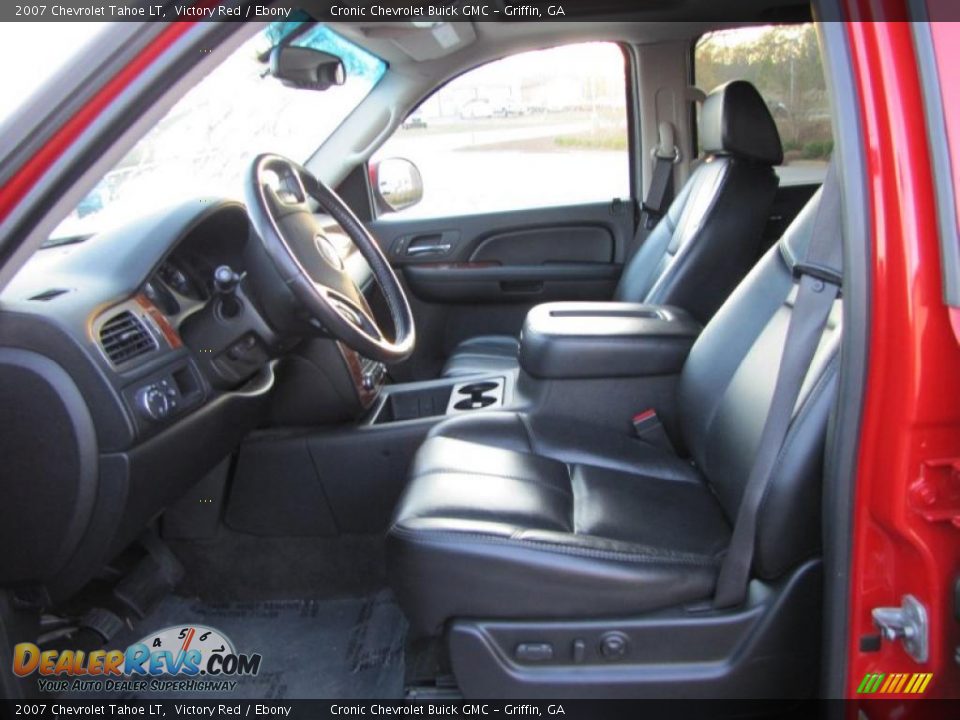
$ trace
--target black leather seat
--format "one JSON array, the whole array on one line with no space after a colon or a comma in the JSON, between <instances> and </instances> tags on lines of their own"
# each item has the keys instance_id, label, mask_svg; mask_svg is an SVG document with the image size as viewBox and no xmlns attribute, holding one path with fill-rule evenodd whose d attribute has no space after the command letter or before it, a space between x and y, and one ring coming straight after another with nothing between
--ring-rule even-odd
<instances>
[{"instance_id":1,"label":"black leather seat","mask_svg":"<svg viewBox=\"0 0 960 720\"><path fill-rule=\"evenodd\" d=\"M415 456L411 480L398 506L388 539L391 579L398 597L418 633L437 633L449 618L595 618L621 615L710 599L715 586L718 564L727 545L770 402L795 293L793 269L811 235L818 192L777 245L767 253L711 321L692 348L679 381L678 406L683 444L690 450L688 460L625 434L522 413L499 412L454 418L437 426ZM838 300L805 382L777 468L761 506L753 566L754 577L776 578L819 551L821 464L828 417L834 398L838 360L840 304Z\"/></svg>"},{"instance_id":2,"label":"black leather seat","mask_svg":"<svg viewBox=\"0 0 960 720\"><path fill-rule=\"evenodd\" d=\"M675 305L683 308L705 324L757 259L763 230L778 186L778 176L772 167L783 162L782 143L773 119L763 99L749 81L733 81L717 88L707 97L701 116L700 137L706 158L692 174L659 223L625 267L613 300ZM445 377L509 370L517 367L518 339L500 335L473 337L458 345L442 370Z\"/></svg>"}]
</instances>

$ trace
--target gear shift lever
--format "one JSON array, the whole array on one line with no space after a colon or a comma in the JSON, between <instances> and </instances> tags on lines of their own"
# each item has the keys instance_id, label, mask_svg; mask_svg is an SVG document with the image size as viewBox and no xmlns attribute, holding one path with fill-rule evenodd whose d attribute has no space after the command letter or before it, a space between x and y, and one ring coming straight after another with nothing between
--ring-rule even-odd
<instances>
[{"instance_id":1,"label":"gear shift lever","mask_svg":"<svg viewBox=\"0 0 960 720\"><path fill-rule=\"evenodd\" d=\"M240 312L242 305L236 295L236 291L245 274L238 274L228 265L220 265L214 272L214 287L219 296L219 313L223 318L228 319L236 317Z\"/></svg>"}]
</instances>

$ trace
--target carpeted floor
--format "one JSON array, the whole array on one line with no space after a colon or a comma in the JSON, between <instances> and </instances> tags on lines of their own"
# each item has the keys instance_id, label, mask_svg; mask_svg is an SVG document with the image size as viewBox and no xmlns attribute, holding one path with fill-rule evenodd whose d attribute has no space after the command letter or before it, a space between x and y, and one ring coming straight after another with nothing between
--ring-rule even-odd
<instances>
[{"instance_id":1,"label":"carpeted floor","mask_svg":"<svg viewBox=\"0 0 960 720\"><path fill-rule=\"evenodd\" d=\"M162 629L177 626L203 625L218 630L231 641L237 653L262 655L260 671L255 677L239 677L232 692L193 692L97 693L97 697L141 699L222 699L400 698L403 692L406 621L386 586L382 536L342 536L334 538L276 538L252 536L221 528L216 537L208 540L167 542L187 571L174 594L167 596L142 620L112 639L107 646L122 649ZM82 698L91 694L72 692L67 697ZM185 680L182 675L168 679Z\"/></svg>"},{"instance_id":2,"label":"carpeted floor","mask_svg":"<svg viewBox=\"0 0 960 720\"><path fill-rule=\"evenodd\" d=\"M239 683L232 692L167 692L117 693L112 697L132 699L215 699L401 698L403 692L405 620L387 589L361 598L336 598L324 600L264 601L210 603L170 595L133 630L126 631L111 642L112 647L124 648L149 634L171 626L203 625L216 629L231 640L237 653L262 654L260 670L257 676L236 678ZM81 698L90 696L71 692L68 697ZM110 698L110 693L97 693L100 698Z\"/></svg>"},{"instance_id":3,"label":"carpeted floor","mask_svg":"<svg viewBox=\"0 0 960 720\"><path fill-rule=\"evenodd\" d=\"M386 586L383 536L370 535L340 536L331 538L315 537L260 537L221 528L214 539L194 541L166 541L185 567L186 573L177 591L180 596L196 596L208 601L254 601L284 598L319 599L336 597L370 595Z\"/></svg>"}]
</instances>

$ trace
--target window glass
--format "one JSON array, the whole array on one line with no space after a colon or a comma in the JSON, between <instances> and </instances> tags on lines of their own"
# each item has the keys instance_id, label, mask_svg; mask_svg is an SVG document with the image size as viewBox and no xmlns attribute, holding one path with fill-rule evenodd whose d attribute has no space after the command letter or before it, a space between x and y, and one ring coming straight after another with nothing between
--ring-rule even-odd
<instances>
[{"instance_id":1,"label":"window glass","mask_svg":"<svg viewBox=\"0 0 960 720\"><path fill-rule=\"evenodd\" d=\"M241 46L191 90L161 119L53 232L50 242L96 233L145 214L161 206L203 196L243 197L243 178L254 156L264 152L275 152L301 162L316 150L377 84L387 70L384 62L322 25L303 26L303 22L282 22L270 24ZM266 72L270 49L289 36L292 44L330 52L343 60L346 82L322 92L286 86Z\"/></svg>"},{"instance_id":2,"label":"window glass","mask_svg":"<svg viewBox=\"0 0 960 720\"><path fill-rule=\"evenodd\" d=\"M6 121L58 71L74 62L77 55L98 40L100 35L109 27L109 23L93 22L19 22L0 22L0 67L5 69L3 80L3 92L0 96L0 124ZM25 57L30 59L29 72L21 71Z\"/></svg>"},{"instance_id":3,"label":"window glass","mask_svg":"<svg viewBox=\"0 0 960 720\"><path fill-rule=\"evenodd\" d=\"M378 152L372 162L392 157L406 157L419 167L425 192L421 203L384 217L433 217L607 201L630 194L624 56L619 46L608 43L591 43L523 53L487 64L453 80L426 100Z\"/></svg>"},{"instance_id":4,"label":"window glass","mask_svg":"<svg viewBox=\"0 0 960 720\"><path fill-rule=\"evenodd\" d=\"M744 79L753 83L765 100L777 124L784 146L785 162L780 172L783 183L822 182L826 162L833 150L833 142L828 98L822 62L815 29L812 24L799 25L750 27L708 33L698 41L695 52L695 78L697 86L707 92L721 84L736 79Z\"/></svg>"}]
</instances>

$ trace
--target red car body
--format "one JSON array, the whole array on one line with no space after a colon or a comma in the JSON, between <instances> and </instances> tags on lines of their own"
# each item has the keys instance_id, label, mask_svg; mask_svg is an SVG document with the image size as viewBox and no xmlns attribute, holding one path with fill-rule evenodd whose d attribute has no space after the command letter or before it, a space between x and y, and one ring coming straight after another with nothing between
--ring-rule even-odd
<instances>
[{"instance_id":1,"label":"red car body","mask_svg":"<svg viewBox=\"0 0 960 720\"><path fill-rule=\"evenodd\" d=\"M920 77L908 22L852 22L847 29L861 104L873 244L869 367L856 483L847 692L852 697L865 673L916 672L917 666L898 644L884 642L879 652L861 652L858 639L874 632L871 609L912 592L929 599L932 682L926 696L955 696L960 682L960 669L952 657L960 641L960 626L955 619L954 590L960 558L960 499L956 485L960 468L960 411L955 399L960 395L960 349L955 331L958 311L944 304L933 178ZM932 23L947 125L956 160L960 142L960 91L950 77L960 62L957 27L949 23ZM851 2L851 11L870 18L873 2Z\"/></svg>"}]
</instances>

